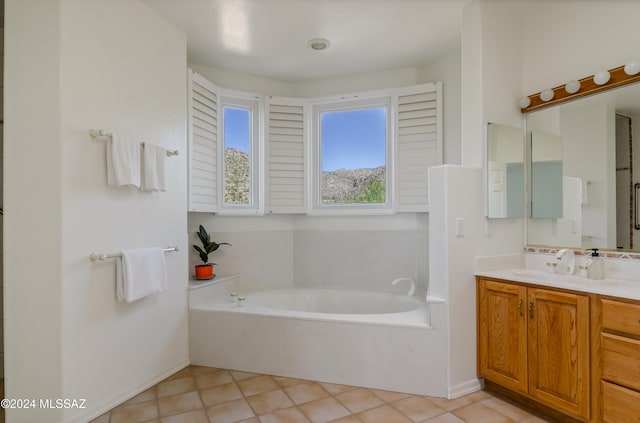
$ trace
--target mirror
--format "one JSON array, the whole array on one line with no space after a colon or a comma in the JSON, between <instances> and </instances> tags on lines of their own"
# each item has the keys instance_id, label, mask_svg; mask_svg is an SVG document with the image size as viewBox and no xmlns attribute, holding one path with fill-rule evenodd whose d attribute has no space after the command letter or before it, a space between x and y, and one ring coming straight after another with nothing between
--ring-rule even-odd
<instances>
[{"instance_id":1,"label":"mirror","mask_svg":"<svg viewBox=\"0 0 640 423\"><path fill-rule=\"evenodd\" d=\"M628 250L640 250L640 230L636 228L638 200L634 194L634 186L640 182L640 84L633 84L528 113L526 117L526 134L531 143L531 213L527 223L527 241L528 245ZM543 173L542 168L538 173L536 161L548 160L537 155L539 138L546 149L550 143L560 147L556 154L562 164L550 166L556 182L542 181L536 183L536 178ZM541 190L552 198L536 199ZM562 178L561 184L557 179L560 174ZM543 207L535 206L538 200Z\"/></svg>"},{"instance_id":2,"label":"mirror","mask_svg":"<svg viewBox=\"0 0 640 423\"><path fill-rule=\"evenodd\" d=\"M492 218L524 218L524 168L523 129L491 123L488 123L486 141L487 163L486 169L487 217Z\"/></svg>"},{"instance_id":3,"label":"mirror","mask_svg":"<svg viewBox=\"0 0 640 423\"><path fill-rule=\"evenodd\" d=\"M562 160L563 156L562 137L545 133L532 131L530 136L531 156L531 218L563 218L563 185Z\"/></svg>"}]
</instances>

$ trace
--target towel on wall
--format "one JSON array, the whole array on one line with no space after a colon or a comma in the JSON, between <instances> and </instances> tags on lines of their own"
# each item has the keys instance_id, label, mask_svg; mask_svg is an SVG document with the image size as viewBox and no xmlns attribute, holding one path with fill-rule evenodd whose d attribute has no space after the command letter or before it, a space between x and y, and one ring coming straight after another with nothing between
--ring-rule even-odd
<instances>
[{"instance_id":1,"label":"towel on wall","mask_svg":"<svg viewBox=\"0 0 640 423\"><path fill-rule=\"evenodd\" d=\"M113 134L111 138L107 143L107 181L109 186L118 187L125 186L135 188L140 188L140 147L139 143Z\"/></svg>"},{"instance_id":2,"label":"towel on wall","mask_svg":"<svg viewBox=\"0 0 640 423\"><path fill-rule=\"evenodd\" d=\"M165 192L167 183L166 177L165 164L167 156L167 149L156 145L145 143L143 150L143 166L142 191L160 191Z\"/></svg>"},{"instance_id":3,"label":"towel on wall","mask_svg":"<svg viewBox=\"0 0 640 423\"><path fill-rule=\"evenodd\" d=\"M122 251L122 258L117 258L116 269L116 279L117 295L118 301L129 303L153 294L165 291L167 288L167 283L165 259L163 248L157 247L149 247Z\"/></svg>"}]
</instances>

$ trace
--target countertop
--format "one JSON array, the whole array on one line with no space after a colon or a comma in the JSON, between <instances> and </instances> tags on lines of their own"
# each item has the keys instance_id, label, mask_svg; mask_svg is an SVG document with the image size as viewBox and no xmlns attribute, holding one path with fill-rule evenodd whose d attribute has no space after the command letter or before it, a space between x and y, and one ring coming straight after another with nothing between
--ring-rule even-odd
<instances>
[{"instance_id":1,"label":"countertop","mask_svg":"<svg viewBox=\"0 0 640 423\"><path fill-rule=\"evenodd\" d=\"M595 280L577 276L564 274L552 273L534 269L522 268L511 268L507 269L479 271L475 273L478 276L507 280L549 287L609 296L640 301L640 279L611 279Z\"/></svg>"}]
</instances>

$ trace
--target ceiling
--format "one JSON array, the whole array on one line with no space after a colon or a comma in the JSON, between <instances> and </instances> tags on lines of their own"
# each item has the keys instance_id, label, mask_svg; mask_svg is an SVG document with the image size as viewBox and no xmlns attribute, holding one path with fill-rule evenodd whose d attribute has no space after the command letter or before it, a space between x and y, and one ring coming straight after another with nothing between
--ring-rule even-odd
<instances>
[{"instance_id":1,"label":"ceiling","mask_svg":"<svg viewBox=\"0 0 640 423\"><path fill-rule=\"evenodd\" d=\"M426 65L459 47L462 9L470 0L144 0L148 5L187 34L188 59L190 63L257 75L281 81L295 82L368 72ZM332 44L324 51L313 51L307 44L312 38L327 38Z\"/></svg>"}]
</instances>

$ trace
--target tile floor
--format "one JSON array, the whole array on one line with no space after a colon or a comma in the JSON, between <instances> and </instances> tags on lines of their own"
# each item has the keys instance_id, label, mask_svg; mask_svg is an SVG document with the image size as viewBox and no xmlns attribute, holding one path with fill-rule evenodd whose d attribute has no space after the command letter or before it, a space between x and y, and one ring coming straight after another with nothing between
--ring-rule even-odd
<instances>
[{"instance_id":1,"label":"tile floor","mask_svg":"<svg viewBox=\"0 0 640 423\"><path fill-rule=\"evenodd\" d=\"M409 423L505 423L511 422L538 423L548 422L486 392L478 392L453 400L449 400L355 387L196 366L190 366L89 423L144 423L148 422L171 423Z\"/></svg>"}]
</instances>

